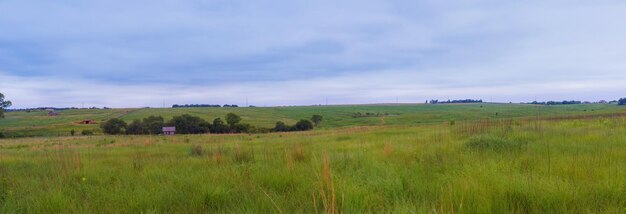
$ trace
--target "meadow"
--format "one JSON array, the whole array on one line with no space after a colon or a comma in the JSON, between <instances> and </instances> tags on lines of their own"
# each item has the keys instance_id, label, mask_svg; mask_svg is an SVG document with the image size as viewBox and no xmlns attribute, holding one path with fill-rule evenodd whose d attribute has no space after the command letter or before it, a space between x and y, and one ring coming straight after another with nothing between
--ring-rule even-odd
<instances>
[{"instance_id":1,"label":"meadow","mask_svg":"<svg viewBox=\"0 0 626 214\"><path fill-rule=\"evenodd\" d=\"M307 119L316 114L324 115L324 121L317 129L332 129L342 127L351 127L381 125L403 125L407 126L442 123L452 121L473 121L487 119L518 118L538 117L547 118L573 118L604 115L626 114L626 109L616 105L600 104L574 105L557 105L553 106L514 104L497 104L483 103L481 104L451 104L429 105L425 104L371 105L306 106L302 107L269 107L247 108L167 108L115 109L84 109L59 111L60 115L52 117L47 115L47 111L19 112L10 112L6 114L6 118L0 120L0 131L9 137L65 136L69 136L72 129L81 134L81 130L88 130L98 134L102 133L98 123L113 118L119 118L129 123L135 119L140 119L150 116L163 116L166 121L175 116L186 114L201 117L209 122L218 117L224 118L228 113L234 113L241 116L244 122L259 127L272 128L278 120L289 124L294 124L301 119ZM86 125L79 123L83 120L94 120L97 124ZM364 117L352 117L358 113L362 113ZM364 116L368 113L373 116ZM385 113L389 116L382 117Z\"/></svg>"},{"instance_id":2,"label":"meadow","mask_svg":"<svg viewBox=\"0 0 626 214\"><path fill-rule=\"evenodd\" d=\"M215 109L175 109L107 110L76 112L104 118L113 114L129 119L157 114L167 116L190 111L208 118L232 111L243 116L245 121L261 125L276 120L287 120L319 113L325 116L324 124L314 131L264 134L148 136L55 136L0 139L0 213L141 213L530 213L626 213L626 119L623 108L605 105L539 106L504 104L466 105L358 106ZM3 129L14 123L14 130L37 125L26 113L9 113L6 121L0 120ZM41 124L41 133L48 134L74 126L67 124L80 117L60 116L48 124L60 124L51 129ZM369 112L387 112L398 116L387 117L382 122L380 117L349 117L354 111Z\"/></svg>"}]
</instances>

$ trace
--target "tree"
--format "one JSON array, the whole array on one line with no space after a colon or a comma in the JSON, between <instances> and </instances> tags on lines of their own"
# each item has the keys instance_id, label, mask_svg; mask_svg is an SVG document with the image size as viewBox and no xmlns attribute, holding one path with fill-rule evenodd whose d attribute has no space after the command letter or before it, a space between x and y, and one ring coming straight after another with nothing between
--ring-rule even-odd
<instances>
[{"instance_id":1,"label":"tree","mask_svg":"<svg viewBox=\"0 0 626 214\"><path fill-rule=\"evenodd\" d=\"M170 125L176 127L176 132L182 134L197 134L204 133L208 132L208 130L204 130L200 125L201 124L206 123L206 121L196 116L192 116L188 114L183 114L185 115L177 116L173 117L168 123Z\"/></svg>"},{"instance_id":2,"label":"tree","mask_svg":"<svg viewBox=\"0 0 626 214\"><path fill-rule=\"evenodd\" d=\"M313 129L314 127L312 122L308 120L304 119L303 119L298 122L291 128L295 131L305 131Z\"/></svg>"},{"instance_id":3,"label":"tree","mask_svg":"<svg viewBox=\"0 0 626 214\"><path fill-rule=\"evenodd\" d=\"M126 122L120 119L116 118L113 118L101 124L101 128L102 128L104 133L107 134L117 135L120 134L124 133L124 128L125 130L127 126Z\"/></svg>"},{"instance_id":4,"label":"tree","mask_svg":"<svg viewBox=\"0 0 626 214\"><path fill-rule=\"evenodd\" d=\"M320 115L313 115L311 119L311 121L315 124L313 125L317 126L320 124L323 119L324 118Z\"/></svg>"},{"instance_id":5,"label":"tree","mask_svg":"<svg viewBox=\"0 0 626 214\"><path fill-rule=\"evenodd\" d=\"M150 116L148 117L143 119L143 124L147 130L149 134L156 135L161 134L162 132L162 128L164 125L164 121L163 117L159 116Z\"/></svg>"},{"instance_id":6,"label":"tree","mask_svg":"<svg viewBox=\"0 0 626 214\"><path fill-rule=\"evenodd\" d=\"M229 113L228 115L227 113L226 120L227 124L231 127L233 127L241 121L241 117L233 113Z\"/></svg>"},{"instance_id":7,"label":"tree","mask_svg":"<svg viewBox=\"0 0 626 214\"><path fill-rule=\"evenodd\" d=\"M618 100L618 105L626 105L626 98L622 98Z\"/></svg>"},{"instance_id":8,"label":"tree","mask_svg":"<svg viewBox=\"0 0 626 214\"><path fill-rule=\"evenodd\" d=\"M233 125L230 130L231 132L236 133L248 133L252 128L253 127L249 124L238 123L238 124Z\"/></svg>"},{"instance_id":9,"label":"tree","mask_svg":"<svg viewBox=\"0 0 626 214\"><path fill-rule=\"evenodd\" d=\"M279 122L276 122L275 126L272 131L277 132L285 132L290 130L290 127L285 124L285 123L281 121L277 121Z\"/></svg>"},{"instance_id":10,"label":"tree","mask_svg":"<svg viewBox=\"0 0 626 214\"><path fill-rule=\"evenodd\" d=\"M0 93L0 118L4 118L4 109L11 106L12 104L12 102L7 100L6 102L4 94Z\"/></svg>"},{"instance_id":11,"label":"tree","mask_svg":"<svg viewBox=\"0 0 626 214\"><path fill-rule=\"evenodd\" d=\"M147 128L144 123L140 120L136 119L131 124L130 123L126 129L126 134L133 135L137 135L148 134L149 132Z\"/></svg>"},{"instance_id":12,"label":"tree","mask_svg":"<svg viewBox=\"0 0 626 214\"><path fill-rule=\"evenodd\" d=\"M215 118L212 125L212 129L211 129L213 133L228 133L229 131L229 130L228 126L226 126L221 118Z\"/></svg>"}]
</instances>

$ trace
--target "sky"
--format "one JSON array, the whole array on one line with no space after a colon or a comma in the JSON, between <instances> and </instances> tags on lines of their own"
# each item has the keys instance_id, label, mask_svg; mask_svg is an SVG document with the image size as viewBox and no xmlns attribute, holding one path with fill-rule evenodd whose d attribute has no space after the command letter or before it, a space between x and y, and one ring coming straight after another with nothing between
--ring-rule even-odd
<instances>
[{"instance_id":1,"label":"sky","mask_svg":"<svg viewBox=\"0 0 626 214\"><path fill-rule=\"evenodd\" d=\"M626 95L626 1L616 0L580 1L576 0L506 1L484 0L439 1L435 0L318 0L314 1L274 0L243 1L239 0L86 0L0 0L0 92L13 102L13 108L49 106L60 107L160 107L175 104L231 104L265 106L381 103L421 103L430 99L480 99L497 102L529 102L535 100L614 100Z\"/></svg>"}]
</instances>

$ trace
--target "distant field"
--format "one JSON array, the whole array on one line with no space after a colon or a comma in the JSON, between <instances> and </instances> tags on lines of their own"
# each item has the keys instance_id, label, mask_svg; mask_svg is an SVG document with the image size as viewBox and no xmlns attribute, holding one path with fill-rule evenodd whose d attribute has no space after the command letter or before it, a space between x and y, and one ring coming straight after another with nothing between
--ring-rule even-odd
<instances>
[{"instance_id":1,"label":"distant field","mask_svg":"<svg viewBox=\"0 0 626 214\"><path fill-rule=\"evenodd\" d=\"M0 139L0 213L309 213L626 213L626 119L621 108L605 105L559 106L555 107L508 105L448 105L443 106L397 106L325 107L234 109L149 109L133 111L127 114L126 110L74 111L64 112L62 117L43 120L42 124L69 124L88 115L101 119L122 115L127 120L164 112L169 116L181 113L195 113L208 119L231 111L243 115L248 121L269 125L276 119L290 120L321 112L327 119L324 128L309 132L229 135L129 136L50 137ZM384 111L401 115L386 119L386 125L380 125L380 118L353 118L344 115L356 111ZM3 125L18 124L23 127L37 125L36 116L23 113L11 113ZM508 117L528 117L537 113L545 118L494 118L495 110Z\"/></svg>"},{"instance_id":2,"label":"distant field","mask_svg":"<svg viewBox=\"0 0 626 214\"><path fill-rule=\"evenodd\" d=\"M456 121L508 118L538 117L547 118L572 117L624 114L626 110L615 105L601 104L548 106L538 105L504 104L484 104L450 104L428 105L423 104L409 105L361 105L294 107L240 108L192 108L136 109L82 110L73 110L59 111L60 116L50 117L44 111L32 112L8 112L5 119L0 120L0 131L11 137L42 136L67 136L73 128L78 134L83 130L92 130L96 133L101 133L98 124L92 125L82 125L77 123L82 120L92 119L98 122L116 117L130 122L134 119L140 119L151 115L162 116L167 119L177 115L190 114L198 116L210 121L217 117L223 117L228 113L235 113L243 117L243 122L262 127L273 127L276 121L282 121L293 125L297 120L307 118L314 114L324 115L324 121L318 129L327 129L341 127L384 125L418 125ZM359 117L352 117L352 115L359 112L363 114L369 113L382 115L386 113L390 115L383 118L379 116Z\"/></svg>"}]
</instances>

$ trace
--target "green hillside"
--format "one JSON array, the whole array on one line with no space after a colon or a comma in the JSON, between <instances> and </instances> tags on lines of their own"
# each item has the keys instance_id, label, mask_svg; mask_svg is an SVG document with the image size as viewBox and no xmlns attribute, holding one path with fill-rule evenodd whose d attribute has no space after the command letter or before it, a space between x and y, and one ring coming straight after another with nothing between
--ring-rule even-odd
<instances>
[{"instance_id":1,"label":"green hillside","mask_svg":"<svg viewBox=\"0 0 626 214\"><path fill-rule=\"evenodd\" d=\"M210 121L217 117L222 117L231 112L242 116L243 121L255 126L271 128L279 120L291 125L300 119L307 119L314 114L319 114L325 117L319 129L326 129L340 127L382 125L415 125L447 122L453 120L458 121L500 118L508 118L539 117L544 118L589 116L598 115L626 113L626 109L615 105L601 104L566 105L547 106L541 105L506 104L485 104L450 104L428 105L424 104L406 105L352 105L330 106L282 107L226 108L153 108L131 109L81 110L67 110L59 111L60 116L47 116L47 112L43 111L23 112L8 112L5 119L0 120L0 131L11 137L38 136L62 136L69 135L69 131L75 129L78 133L82 130L92 130L96 133L100 132L98 124L86 125L78 123L83 120L92 119L98 123L110 118L120 118L129 122L135 119L139 119L153 115L162 116L167 120L177 115L186 114L195 115ZM359 113L364 116L355 117Z\"/></svg>"}]
</instances>

